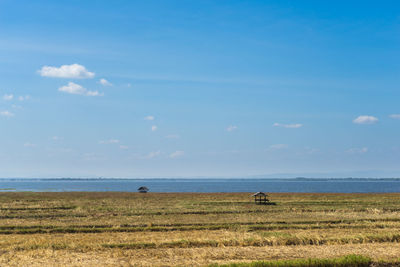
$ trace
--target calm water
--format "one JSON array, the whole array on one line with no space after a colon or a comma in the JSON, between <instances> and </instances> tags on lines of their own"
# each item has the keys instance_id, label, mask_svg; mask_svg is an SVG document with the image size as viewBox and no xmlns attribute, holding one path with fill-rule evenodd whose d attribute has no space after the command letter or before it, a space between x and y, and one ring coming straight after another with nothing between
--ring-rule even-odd
<instances>
[{"instance_id":1,"label":"calm water","mask_svg":"<svg viewBox=\"0 0 400 267\"><path fill-rule=\"evenodd\" d=\"M118 191L135 192L139 186L145 186L149 188L151 192L255 192L259 191L270 192L331 192L344 193L395 192L400 192L400 180L388 179L344 179L336 180L332 179L328 180L318 179L0 179L0 192L15 191L57 192L70 191Z\"/></svg>"}]
</instances>

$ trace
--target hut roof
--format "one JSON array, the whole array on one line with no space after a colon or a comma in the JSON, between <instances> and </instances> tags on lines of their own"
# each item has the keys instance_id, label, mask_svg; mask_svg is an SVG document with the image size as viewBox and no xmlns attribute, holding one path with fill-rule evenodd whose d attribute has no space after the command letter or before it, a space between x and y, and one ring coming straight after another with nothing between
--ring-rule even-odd
<instances>
[{"instance_id":1,"label":"hut roof","mask_svg":"<svg viewBox=\"0 0 400 267\"><path fill-rule=\"evenodd\" d=\"M253 196L261 196L259 195L263 196L267 196L267 194L263 192L258 192L252 195Z\"/></svg>"},{"instance_id":2,"label":"hut roof","mask_svg":"<svg viewBox=\"0 0 400 267\"><path fill-rule=\"evenodd\" d=\"M142 186L137 189L139 190L147 191L150 189L146 188L148 187Z\"/></svg>"}]
</instances>

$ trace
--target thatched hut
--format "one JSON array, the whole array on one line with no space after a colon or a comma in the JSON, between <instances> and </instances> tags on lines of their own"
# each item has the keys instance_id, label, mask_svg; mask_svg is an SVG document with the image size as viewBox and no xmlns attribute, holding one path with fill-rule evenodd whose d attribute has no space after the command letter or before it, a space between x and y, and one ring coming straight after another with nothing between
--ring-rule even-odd
<instances>
[{"instance_id":1,"label":"thatched hut","mask_svg":"<svg viewBox=\"0 0 400 267\"><path fill-rule=\"evenodd\" d=\"M147 188L148 187L142 186L138 188L138 192L141 193L146 193L150 190Z\"/></svg>"}]
</instances>

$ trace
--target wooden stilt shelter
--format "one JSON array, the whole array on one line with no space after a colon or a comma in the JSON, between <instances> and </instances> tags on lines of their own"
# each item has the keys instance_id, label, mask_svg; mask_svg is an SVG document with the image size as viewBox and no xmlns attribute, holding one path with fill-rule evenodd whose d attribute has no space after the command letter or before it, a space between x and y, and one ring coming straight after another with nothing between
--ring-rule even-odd
<instances>
[{"instance_id":1,"label":"wooden stilt shelter","mask_svg":"<svg viewBox=\"0 0 400 267\"><path fill-rule=\"evenodd\" d=\"M255 202L255 204L259 204L259 205L263 204L265 205L270 202L269 201L267 198L267 194L263 192L258 192L254 194L253 194Z\"/></svg>"}]
</instances>

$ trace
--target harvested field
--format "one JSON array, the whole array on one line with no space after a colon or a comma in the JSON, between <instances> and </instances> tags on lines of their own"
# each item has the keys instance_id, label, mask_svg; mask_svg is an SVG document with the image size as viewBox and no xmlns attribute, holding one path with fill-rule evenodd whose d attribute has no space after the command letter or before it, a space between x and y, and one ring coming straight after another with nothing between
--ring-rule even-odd
<instances>
[{"instance_id":1,"label":"harvested field","mask_svg":"<svg viewBox=\"0 0 400 267\"><path fill-rule=\"evenodd\" d=\"M400 194L299 194L287 193L271 194L271 198L277 205L254 205L249 193L149 193L145 194L110 192L95 193L79 192L58 193L4 192L0 194L0 266L7 266L144 266L201 266L269 260L281 260L340 257L352 254L368 257L376 264L380 262L396 263L400 257Z\"/></svg>"}]
</instances>

